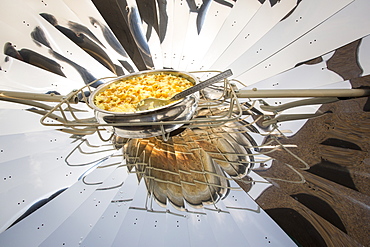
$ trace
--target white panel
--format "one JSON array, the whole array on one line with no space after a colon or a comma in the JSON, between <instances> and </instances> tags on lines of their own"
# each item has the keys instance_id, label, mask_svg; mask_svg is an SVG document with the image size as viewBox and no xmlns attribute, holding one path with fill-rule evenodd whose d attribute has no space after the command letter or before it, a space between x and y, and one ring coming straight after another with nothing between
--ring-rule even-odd
<instances>
[{"instance_id":1,"label":"white panel","mask_svg":"<svg viewBox=\"0 0 370 247\"><path fill-rule=\"evenodd\" d=\"M224 199L224 204L237 225L242 231L246 240L250 246L264 246L270 244L274 246L296 246L294 243L282 230L274 221L270 220L270 218L253 199L246 195L246 193L241 189L239 190L232 190L226 199ZM231 185L233 187L237 187L236 183L232 180Z\"/></svg>"},{"instance_id":2,"label":"white panel","mask_svg":"<svg viewBox=\"0 0 370 247\"><path fill-rule=\"evenodd\" d=\"M207 215L206 211L202 208L200 209L193 210L200 213L195 214L191 213L190 212L187 216L189 236L190 238L191 246L224 246L219 244L214 235L210 221L207 216Z\"/></svg>"},{"instance_id":3,"label":"white panel","mask_svg":"<svg viewBox=\"0 0 370 247\"><path fill-rule=\"evenodd\" d=\"M332 71L327 69L326 61L324 61L319 63L311 65L302 65L289 70L253 84L253 88L264 89L304 89L313 88L336 82L344 80L343 78Z\"/></svg>"},{"instance_id":4,"label":"white panel","mask_svg":"<svg viewBox=\"0 0 370 247\"><path fill-rule=\"evenodd\" d=\"M69 136L63 133L54 131L42 131L40 132L27 133L12 135L4 135L0 136L0 158L2 163L7 161L16 159L27 156L32 154L41 153L53 148L60 147L64 147L70 144L72 140L69 137Z\"/></svg>"},{"instance_id":5,"label":"white panel","mask_svg":"<svg viewBox=\"0 0 370 247\"><path fill-rule=\"evenodd\" d=\"M188 25L190 16L190 11L185 0L177 0L179 1L174 1L174 15L173 24L175 28L173 35L172 52L171 56L172 58L171 65L172 68L177 69L179 65L181 58L182 53L185 40L185 38L187 34Z\"/></svg>"},{"instance_id":6,"label":"white panel","mask_svg":"<svg viewBox=\"0 0 370 247\"><path fill-rule=\"evenodd\" d=\"M251 189L247 192L250 197L254 200L256 200L265 190L271 186L273 185L256 173L252 171L247 175L250 177L251 177L252 181L255 181L254 185L253 183ZM269 162L265 162L266 168L270 167L272 162L273 161L267 161Z\"/></svg>"},{"instance_id":7,"label":"white panel","mask_svg":"<svg viewBox=\"0 0 370 247\"><path fill-rule=\"evenodd\" d=\"M186 68L187 63L188 59L188 54L193 47L193 45L192 41L196 39L198 35L197 32L196 21L198 14L195 12L190 12L188 23L186 31L186 35L184 40L184 44L182 48L180 59L178 65L174 64L175 68L179 70L185 70Z\"/></svg>"},{"instance_id":8,"label":"white panel","mask_svg":"<svg viewBox=\"0 0 370 247\"><path fill-rule=\"evenodd\" d=\"M278 53L248 71L237 77L240 80L249 85L277 74L293 67L299 62L308 60L329 52L343 45L363 37L370 33L370 25L356 25L359 23L367 23L370 21L370 17L367 13L369 8L369 2L365 0L356 0L345 8L311 31Z\"/></svg>"},{"instance_id":9,"label":"white panel","mask_svg":"<svg viewBox=\"0 0 370 247\"><path fill-rule=\"evenodd\" d=\"M46 149L41 153L36 154L4 163L1 163L1 177L3 177L2 195L8 199L0 201L5 204L1 207L9 212L1 215L1 222L3 227L12 222L26 209L35 202L48 196L61 188L65 188L76 182L87 171L100 163L92 162L86 165L69 166L65 161L70 153L79 143L78 141L76 144L70 145L62 151L57 147L48 151ZM110 169L99 169L99 176L95 179L94 176L97 172L88 174L84 180L86 183L93 184L99 183L101 178L106 172L110 173ZM115 160L121 161L121 157L117 157L109 160L112 162ZM85 154L80 154L80 160L84 160Z\"/></svg>"},{"instance_id":10,"label":"white panel","mask_svg":"<svg viewBox=\"0 0 370 247\"><path fill-rule=\"evenodd\" d=\"M221 201L216 204L217 208L210 206L205 206L205 211L207 215L207 219L209 222L212 230L214 234L216 240L219 246L251 246L245 238L242 232L245 229L240 229L236 224L234 219L231 216L227 209L224 205L222 201ZM223 211L217 211L218 209ZM229 237L233 235L235 237Z\"/></svg>"},{"instance_id":11,"label":"white panel","mask_svg":"<svg viewBox=\"0 0 370 247\"><path fill-rule=\"evenodd\" d=\"M136 192L138 185L136 174L128 174L128 177L124 181L124 183L115 196L110 202L110 204L95 225L92 230L83 241L83 246L111 246L126 215L129 209L132 200Z\"/></svg>"},{"instance_id":12,"label":"white panel","mask_svg":"<svg viewBox=\"0 0 370 247\"><path fill-rule=\"evenodd\" d=\"M205 16L199 16L203 13L198 12L196 21L199 22L199 18L204 18L204 22L201 27L201 30L194 30L197 31L194 36L187 38L185 42L186 46L184 47L183 56L184 60L181 61L180 69L188 71L194 69L191 67L195 64L196 60L200 60L203 57L207 50L206 48L210 46L214 40L226 18L227 18L232 9L232 6L224 5L218 2L214 1L210 1L209 3L203 1L203 5L209 4L206 11ZM201 25L195 22L190 24L194 27Z\"/></svg>"},{"instance_id":13,"label":"white panel","mask_svg":"<svg viewBox=\"0 0 370 247\"><path fill-rule=\"evenodd\" d=\"M122 167L116 169L89 197L82 203L80 207L73 212L63 223L60 227L53 232L40 246L48 246L65 243L67 245L79 245L86 236L93 228L117 192L122 181L124 181L127 175L125 172L126 167ZM72 225L74 227L74 231L69 232L69 234L65 234L66 231L67 233Z\"/></svg>"},{"instance_id":14,"label":"white panel","mask_svg":"<svg viewBox=\"0 0 370 247\"><path fill-rule=\"evenodd\" d=\"M19 20L14 20L12 26L11 26L0 21L0 26L3 32L7 33L6 37L0 35L0 42L5 45L9 41L17 51L24 49L30 50L36 53L40 56L50 59L61 66L61 72L68 78L77 82L76 85L83 85L85 84L77 71L69 64L56 58L50 53L50 49L43 45L38 46L34 41L29 34L34 31L35 27L39 26L43 28L44 32L47 32L45 27L49 28L48 32L55 33L50 35L58 40L66 40L67 43L71 42L55 29L48 24L45 20L38 16L33 17L28 14L24 17L28 18L26 24ZM27 66L18 64L21 63L12 58L4 58L5 62L3 66L6 76L13 76L9 78L10 82L14 75L16 82L21 84L27 81L27 74L34 74L30 76L31 82L35 76L40 76L40 74L36 74L38 70L42 70L39 67L32 65ZM19 71L17 69L21 66L25 68L27 73L19 75ZM76 47L75 48L76 53L84 53L80 48ZM42 67L44 65L36 61L35 63ZM0 53L0 57L6 56L2 53ZM72 56L69 52L66 56ZM94 59L92 63L97 63ZM76 45L71 43L70 45L74 46ZM32 21L32 25L28 23ZM88 56L86 52L84 56ZM64 55L63 58L68 59ZM19 24L24 26L19 27ZM8 84L12 85L11 82Z\"/></svg>"},{"instance_id":15,"label":"white panel","mask_svg":"<svg viewBox=\"0 0 370 247\"><path fill-rule=\"evenodd\" d=\"M201 62L198 62L198 64L194 64L194 69L208 69L231 43L235 38L242 30L243 28L254 15L258 10L261 6L260 2L255 0L245 0L243 1L237 1L235 4L228 17L219 31L213 42L207 50L207 52Z\"/></svg>"},{"instance_id":16,"label":"white panel","mask_svg":"<svg viewBox=\"0 0 370 247\"><path fill-rule=\"evenodd\" d=\"M168 201L167 206L167 210L169 210L166 215L166 221L164 234L164 238L165 246L171 247L172 246L182 247L191 246L189 231L189 226L188 224L190 212L180 211L176 210Z\"/></svg>"},{"instance_id":17,"label":"white panel","mask_svg":"<svg viewBox=\"0 0 370 247\"><path fill-rule=\"evenodd\" d=\"M159 206L152 198L148 198L148 202L147 205L151 207L149 209L154 211L148 211L145 217L143 224L143 228L139 237L139 241L138 246L170 246L166 240L166 227L168 227L168 224L166 216L165 209ZM141 206L142 208L145 204Z\"/></svg>"},{"instance_id":18,"label":"white panel","mask_svg":"<svg viewBox=\"0 0 370 247\"><path fill-rule=\"evenodd\" d=\"M153 27L152 30L151 35L148 40L148 44L150 48L151 53L154 66L155 69L162 69L164 68L163 63L163 53L161 48L161 44L158 36Z\"/></svg>"},{"instance_id":19,"label":"white panel","mask_svg":"<svg viewBox=\"0 0 370 247\"><path fill-rule=\"evenodd\" d=\"M137 246L140 240L140 236L144 227L145 220L148 213L146 210L142 210L134 209L130 208L128 211L122 224L118 231L118 232L112 246L122 246L122 244L126 244L128 246ZM147 190L144 181L141 181L135 195L133 200L131 203L131 207L138 207L142 208L145 204L147 196Z\"/></svg>"},{"instance_id":20,"label":"white panel","mask_svg":"<svg viewBox=\"0 0 370 247\"><path fill-rule=\"evenodd\" d=\"M74 0L63 0L73 12L79 19L84 26L88 27L91 32L104 44L105 50L112 59L125 61L131 66L134 71L137 71L136 65L133 62L115 36L103 18L97 10L94 5L92 1L86 0L72 1ZM125 74L129 72L123 67ZM83 11L79 10L83 9Z\"/></svg>"},{"instance_id":21,"label":"white panel","mask_svg":"<svg viewBox=\"0 0 370 247\"><path fill-rule=\"evenodd\" d=\"M163 64L164 68L169 68L173 65L171 63L172 59L172 55L173 37L175 29L174 21L175 15L174 9L175 1L176 0L167 0L169 1L158 2L158 14L160 30L160 36L164 36L162 37L161 48L162 52ZM160 29L163 28L164 30Z\"/></svg>"},{"instance_id":22,"label":"white panel","mask_svg":"<svg viewBox=\"0 0 370 247\"><path fill-rule=\"evenodd\" d=\"M269 31L272 28L286 15L296 6L297 2L296 0L285 0L277 3L272 7L270 6L270 2L266 1L257 12L231 44L222 54L217 60L211 67L212 69L225 70L229 64L236 59L247 50Z\"/></svg>"},{"instance_id":23,"label":"white panel","mask_svg":"<svg viewBox=\"0 0 370 247\"><path fill-rule=\"evenodd\" d=\"M15 89L18 91L40 93L45 93L49 91L56 91L63 95L70 93L74 89L78 89L86 85L80 81L73 81L61 76L55 74L34 66L13 58L9 56L6 61L1 66L2 70L0 70L0 84L3 90L7 90L11 91ZM19 73L20 70L24 73Z\"/></svg>"},{"instance_id":24,"label":"white panel","mask_svg":"<svg viewBox=\"0 0 370 247\"><path fill-rule=\"evenodd\" d=\"M98 188L100 184L88 185L84 184L82 180L80 180L60 195L42 207L42 210L38 210L11 228L0 235L0 242L5 243L9 246L37 246L41 243L65 221L83 202L87 200L92 193ZM109 176L109 174L105 174L99 178L103 180ZM19 232L22 232L22 238L17 237ZM101 169L97 169L93 171L99 173ZM53 218L49 216L53 214ZM111 161L107 161L108 164Z\"/></svg>"},{"instance_id":25,"label":"white panel","mask_svg":"<svg viewBox=\"0 0 370 247\"><path fill-rule=\"evenodd\" d=\"M0 109L0 119L7 119L7 121L1 121L0 136L5 135L11 135L25 133L44 131L47 131L53 129L53 127L49 127L43 126L40 122L41 115L36 114L25 110L15 109ZM15 105L17 104L11 103L6 103L9 104ZM0 102L0 106L2 105Z\"/></svg>"},{"instance_id":26,"label":"white panel","mask_svg":"<svg viewBox=\"0 0 370 247\"><path fill-rule=\"evenodd\" d=\"M0 20L10 25L14 31L13 34L18 34L11 39L11 33L7 31L7 40L4 42L10 42L17 45L17 49L21 49L25 47L29 48L33 46L32 50L40 52L46 56L53 57L53 56L49 54L49 48L42 45L39 47L34 43L29 35L36 27L40 27L45 32L45 37L49 42L53 51L62 56L64 61L57 60L65 67L64 71L68 72L68 68L70 70L69 74L71 75L70 79L81 80L79 74L75 71L71 62L64 62L71 60L79 66L86 67L96 78L100 78L108 76L114 76L114 74L107 69L67 38L40 16L36 13L29 12L32 8L24 9L26 8L17 8L21 3L18 1L12 1L7 3L8 7L3 9ZM11 8L12 10L17 11L17 15L12 14Z\"/></svg>"},{"instance_id":27,"label":"white panel","mask_svg":"<svg viewBox=\"0 0 370 247\"><path fill-rule=\"evenodd\" d=\"M235 75L237 76L263 61L283 49L315 27L353 1L354 0L344 0L336 1L335 5L331 0L311 0L309 1L302 1L288 18L280 22L249 49L234 62L227 64L232 68ZM285 63L282 59L281 63Z\"/></svg>"},{"instance_id":28,"label":"white panel","mask_svg":"<svg viewBox=\"0 0 370 247\"><path fill-rule=\"evenodd\" d=\"M358 50L359 56L359 63L362 69L363 69L363 74L361 75L368 75L370 72L370 36L366 36L366 37L362 39L361 43Z\"/></svg>"}]
</instances>

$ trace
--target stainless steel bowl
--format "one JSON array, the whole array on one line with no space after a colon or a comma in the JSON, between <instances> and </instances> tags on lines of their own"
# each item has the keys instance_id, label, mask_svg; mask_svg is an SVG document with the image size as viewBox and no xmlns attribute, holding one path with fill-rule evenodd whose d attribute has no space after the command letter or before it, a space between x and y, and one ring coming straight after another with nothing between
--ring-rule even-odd
<instances>
[{"instance_id":1,"label":"stainless steel bowl","mask_svg":"<svg viewBox=\"0 0 370 247\"><path fill-rule=\"evenodd\" d=\"M184 123L165 124L166 121L187 121L191 119L195 112L198 105L199 98L199 94L198 92L188 96L181 100L159 108L151 109L146 111L128 112L111 112L98 108L94 103L95 96L111 86L111 84L116 83L123 79L128 79L145 74L155 74L162 73L174 75L186 78L194 84L194 85L198 83L198 79L189 73L171 70L150 70L122 76L101 85L89 96L89 104L94 110L97 121L101 124L112 124L116 126L107 126L106 129L113 130L118 135L125 138L145 138L157 136L167 133L169 133L181 127ZM159 122L164 122L164 125L152 125L149 123L157 123Z\"/></svg>"}]
</instances>

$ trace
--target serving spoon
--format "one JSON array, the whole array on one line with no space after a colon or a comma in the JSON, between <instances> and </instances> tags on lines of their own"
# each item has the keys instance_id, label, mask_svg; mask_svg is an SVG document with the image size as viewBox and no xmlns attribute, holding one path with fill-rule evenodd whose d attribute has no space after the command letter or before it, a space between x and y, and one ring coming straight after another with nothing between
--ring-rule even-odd
<instances>
[{"instance_id":1,"label":"serving spoon","mask_svg":"<svg viewBox=\"0 0 370 247\"><path fill-rule=\"evenodd\" d=\"M156 108L167 105L174 101L181 99L202 89L203 89L208 86L228 77L232 75L232 71L229 69L225 71L202 82L179 93L175 95L171 98L169 99L147 98L140 101L136 106L136 110L139 111L143 111Z\"/></svg>"}]
</instances>

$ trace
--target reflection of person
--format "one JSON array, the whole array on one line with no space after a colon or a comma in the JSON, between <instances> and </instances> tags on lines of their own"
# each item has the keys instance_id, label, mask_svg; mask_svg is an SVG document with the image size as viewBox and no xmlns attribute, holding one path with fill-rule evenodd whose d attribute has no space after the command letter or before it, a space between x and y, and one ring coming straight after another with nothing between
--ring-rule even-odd
<instances>
[{"instance_id":1,"label":"reflection of person","mask_svg":"<svg viewBox=\"0 0 370 247\"><path fill-rule=\"evenodd\" d=\"M61 76L66 77L62 70L61 69L61 65L55 61L40 54L28 49L23 48L23 49L18 50L9 42L7 42L4 46L4 54L22 61L32 65L43 69Z\"/></svg>"},{"instance_id":2,"label":"reflection of person","mask_svg":"<svg viewBox=\"0 0 370 247\"><path fill-rule=\"evenodd\" d=\"M79 24L70 21L70 25L73 30L59 25L56 19L53 15L45 13L39 14L57 29L77 45L104 66L110 70L114 73L118 75L123 75L122 69L118 70L116 65L112 61L109 57L99 45L103 46L100 41L96 38L94 34L85 27ZM92 36L92 39L88 38ZM118 73L116 72L121 71Z\"/></svg>"},{"instance_id":3,"label":"reflection of person","mask_svg":"<svg viewBox=\"0 0 370 247\"><path fill-rule=\"evenodd\" d=\"M281 1L279 0L269 0L271 7L272 7L279 2ZM265 3L266 0L260 0L258 1L262 4Z\"/></svg>"},{"instance_id":4,"label":"reflection of person","mask_svg":"<svg viewBox=\"0 0 370 247\"><path fill-rule=\"evenodd\" d=\"M108 43L118 54L127 59L129 59L129 57L119 41L117 39L115 36L108 27L101 23L99 21L92 17L90 17L90 24L99 26L102 31L103 35L105 39ZM126 70L131 73L135 72L135 71L128 61L123 61L119 59L119 61Z\"/></svg>"}]
</instances>

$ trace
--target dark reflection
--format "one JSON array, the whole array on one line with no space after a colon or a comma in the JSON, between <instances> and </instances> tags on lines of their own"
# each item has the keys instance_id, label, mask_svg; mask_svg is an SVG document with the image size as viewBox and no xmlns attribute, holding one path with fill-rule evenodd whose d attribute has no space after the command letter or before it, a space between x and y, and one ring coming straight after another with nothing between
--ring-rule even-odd
<instances>
[{"instance_id":1,"label":"dark reflection","mask_svg":"<svg viewBox=\"0 0 370 247\"><path fill-rule=\"evenodd\" d=\"M281 1L282 0L269 0L271 7L272 7ZM257 0L262 4L267 0Z\"/></svg>"},{"instance_id":2,"label":"dark reflection","mask_svg":"<svg viewBox=\"0 0 370 247\"><path fill-rule=\"evenodd\" d=\"M88 84L98 79L92 75L88 70L69 59L58 53L52 50L52 49L49 42L46 37L43 30L39 27L36 27L32 33L31 34L32 37L37 44L38 41L38 45L43 44L49 48L50 50L51 56L52 54L55 58L68 64L72 67L78 72L85 83L86 84ZM90 85L93 87L97 87L104 82L100 81L97 81Z\"/></svg>"},{"instance_id":3,"label":"dark reflection","mask_svg":"<svg viewBox=\"0 0 370 247\"><path fill-rule=\"evenodd\" d=\"M88 70L69 59L63 56L56 52L52 52L52 55L58 59L68 64L76 70L80 75L85 84L90 84L90 86L95 88L102 84L104 82L102 81L97 81L91 84L90 83L98 79L91 73Z\"/></svg>"},{"instance_id":4,"label":"dark reflection","mask_svg":"<svg viewBox=\"0 0 370 247\"><path fill-rule=\"evenodd\" d=\"M98 39L87 27L75 22L69 21L68 24L69 28L75 32L78 37L80 34L84 34L91 38L94 42L105 48L106 48ZM44 14L39 14L42 15Z\"/></svg>"},{"instance_id":5,"label":"dark reflection","mask_svg":"<svg viewBox=\"0 0 370 247\"><path fill-rule=\"evenodd\" d=\"M214 1L210 0L203 0L201 5L199 6L198 7L195 1L196 0L187 0L187 3L189 7L189 11L192 12L196 12L197 14L196 25L198 34L201 32L204 22L207 16L210 5L214 2L227 7L232 8L233 6L234 5L229 2L227 2L223 0L218 0ZM233 1L236 2L235 0Z\"/></svg>"},{"instance_id":6,"label":"dark reflection","mask_svg":"<svg viewBox=\"0 0 370 247\"><path fill-rule=\"evenodd\" d=\"M6 229L8 229L10 228L33 213L58 196L68 188L64 188L56 192L47 198L41 200L35 203L23 214Z\"/></svg>"},{"instance_id":7,"label":"dark reflection","mask_svg":"<svg viewBox=\"0 0 370 247\"><path fill-rule=\"evenodd\" d=\"M323 160L321 162L317 164L312 166L308 171L309 172L339 184L351 189L356 190L358 190L355 185L353 181L350 173L348 169L345 167L329 161Z\"/></svg>"},{"instance_id":8,"label":"dark reflection","mask_svg":"<svg viewBox=\"0 0 370 247\"><path fill-rule=\"evenodd\" d=\"M148 41L151 36L151 34L154 30L156 33L159 33L157 10L156 0L148 0L144 1L136 1L139 13L140 13L141 20L144 22L148 24L146 36L146 37Z\"/></svg>"},{"instance_id":9,"label":"dark reflection","mask_svg":"<svg viewBox=\"0 0 370 247\"><path fill-rule=\"evenodd\" d=\"M327 68L332 71L341 76L344 80L348 80L353 78L357 78L362 75L363 71L359 63L358 53L358 49L360 45L362 40L360 39L346 45L336 50L334 54L327 62Z\"/></svg>"},{"instance_id":10,"label":"dark reflection","mask_svg":"<svg viewBox=\"0 0 370 247\"><path fill-rule=\"evenodd\" d=\"M309 221L303 217L303 216L293 209L287 208L275 208L271 209L266 209L265 211L292 239L299 246L318 246L323 247L327 245L321 235Z\"/></svg>"},{"instance_id":11,"label":"dark reflection","mask_svg":"<svg viewBox=\"0 0 370 247\"><path fill-rule=\"evenodd\" d=\"M137 47L144 62L148 69L153 69L154 66L148 43L145 35L142 30L142 22L141 17L138 10L136 6L129 6L126 0L116 1L126 22L133 37Z\"/></svg>"},{"instance_id":12,"label":"dark reflection","mask_svg":"<svg viewBox=\"0 0 370 247\"><path fill-rule=\"evenodd\" d=\"M53 60L33 51L28 49L24 49L17 50L10 42L6 42L4 46L4 54L22 61L32 65L48 71L64 77L66 77L64 73L63 73L61 69L61 65L54 60Z\"/></svg>"},{"instance_id":13,"label":"dark reflection","mask_svg":"<svg viewBox=\"0 0 370 247\"><path fill-rule=\"evenodd\" d=\"M323 218L328 221L342 231L346 233L348 233L347 232L344 225L339 216L329 204L323 200L315 196L303 193L299 193L301 194L290 195L302 204L304 205Z\"/></svg>"},{"instance_id":14,"label":"dark reflection","mask_svg":"<svg viewBox=\"0 0 370 247\"><path fill-rule=\"evenodd\" d=\"M329 138L319 144L325 145L332 146L336 147L345 148L356 150L360 150L361 152L361 149L357 144L347 141L335 138Z\"/></svg>"},{"instance_id":15,"label":"dark reflection","mask_svg":"<svg viewBox=\"0 0 370 247\"><path fill-rule=\"evenodd\" d=\"M62 66L54 60L46 57L38 53L28 49L22 49L18 50L13 46L11 42L7 42L4 46L4 54L20 60L40 68L64 77L66 77L62 70ZM43 31L40 27L36 27L31 34L31 36L37 45L44 45L50 49L49 53L57 59L57 60L62 61L68 64L72 67L79 73L85 84L89 84L93 81L98 80L88 70L67 58L60 54L52 50L50 44L45 35ZM91 84L92 87L96 87L103 83L102 81L98 81Z\"/></svg>"},{"instance_id":16,"label":"dark reflection","mask_svg":"<svg viewBox=\"0 0 370 247\"><path fill-rule=\"evenodd\" d=\"M100 27L104 37L110 46L119 54L124 57L128 58L128 56L126 52L119 41L117 39L115 36L108 27L101 23L93 17L89 17L90 21L91 24Z\"/></svg>"},{"instance_id":17,"label":"dark reflection","mask_svg":"<svg viewBox=\"0 0 370 247\"><path fill-rule=\"evenodd\" d=\"M198 34L199 34L202 28L207 15L208 10L212 2L212 0L203 0L203 1L202 5L197 9L198 14L197 17L196 25L197 23L197 30Z\"/></svg>"},{"instance_id":18,"label":"dark reflection","mask_svg":"<svg viewBox=\"0 0 370 247\"><path fill-rule=\"evenodd\" d=\"M167 0L157 0L158 8L159 21L158 22L158 34L161 44L165 38L167 32L168 20L168 15L166 11L167 4Z\"/></svg>"},{"instance_id":19,"label":"dark reflection","mask_svg":"<svg viewBox=\"0 0 370 247\"><path fill-rule=\"evenodd\" d=\"M53 49L52 48L50 44L45 35L45 34L41 28L42 27L37 26L30 34L33 40L38 42L34 42L39 46L42 46L39 44L41 44L49 48L49 49Z\"/></svg>"},{"instance_id":20,"label":"dark reflection","mask_svg":"<svg viewBox=\"0 0 370 247\"><path fill-rule=\"evenodd\" d=\"M39 14L52 25L72 41L91 56L100 63L112 72L117 74L116 66L105 52L99 45L103 45L99 42L96 42L97 38L85 27L79 24L71 22L69 24L70 28L64 27L58 24L57 19L53 15L46 13ZM93 36L93 41L89 37ZM33 31L37 33L37 30Z\"/></svg>"},{"instance_id":21,"label":"dark reflection","mask_svg":"<svg viewBox=\"0 0 370 247\"><path fill-rule=\"evenodd\" d=\"M368 97L366 103L364 104L363 111L370 112L370 97Z\"/></svg>"}]
</instances>

